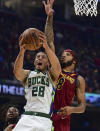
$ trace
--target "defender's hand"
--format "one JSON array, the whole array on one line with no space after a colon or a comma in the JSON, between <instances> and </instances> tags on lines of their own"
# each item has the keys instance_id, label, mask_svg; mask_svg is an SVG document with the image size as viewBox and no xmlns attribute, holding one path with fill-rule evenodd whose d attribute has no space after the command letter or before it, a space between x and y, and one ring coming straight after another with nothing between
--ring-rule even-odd
<instances>
[{"instance_id":1,"label":"defender's hand","mask_svg":"<svg viewBox=\"0 0 100 131\"><path fill-rule=\"evenodd\" d=\"M45 11L48 16L52 16L54 11L52 8L54 3L54 0L47 0L47 4L45 1L42 2L45 8Z\"/></svg>"},{"instance_id":2,"label":"defender's hand","mask_svg":"<svg viewBox=\"0 0 100 131\"><path fill-rule=\"evenodd\" d=\"M39 34L39 36L40 44L44 47L42 48L47 48L48 47L47 42L47 40L45 34Z\"/></svg>"},{"instance_id":3,"label":"defender's hand","mask_svg":"<svg viewBox=\"0 0 100 131\"><path fill-rule=\"evenodd\" d=\"M73 107L69 106L64 106L66 107L61 108L58 113L59 114L63 116L64 116L72 114L73 110L72 112Z\"/></svg>"}]
</instances>

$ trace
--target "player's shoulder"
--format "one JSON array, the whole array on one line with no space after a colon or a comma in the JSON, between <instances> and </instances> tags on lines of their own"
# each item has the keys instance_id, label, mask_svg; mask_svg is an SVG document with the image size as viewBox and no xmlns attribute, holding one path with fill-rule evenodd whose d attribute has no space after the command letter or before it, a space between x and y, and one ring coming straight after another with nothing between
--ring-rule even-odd
<instances>
[{"instance_id":1,"label":"player's shoulder","mask_svg":"<svg viewBox=\"0 0 100 131\"><path fill-rule=\"evenodd\" d=\"M78 75L77 79L82 82L85 82L85 80L83 76L79 75Z\"/></svg>"},{"instance_id":2,"label":"player's shoulder","mask_svg":"<svg viewBox=\"0 0 100 131\"><path fill-rule=\"evenodd\" d=\"M30 70L24 70L24 71L26 75L29 74Z\"/></svg>"}]
</instances>

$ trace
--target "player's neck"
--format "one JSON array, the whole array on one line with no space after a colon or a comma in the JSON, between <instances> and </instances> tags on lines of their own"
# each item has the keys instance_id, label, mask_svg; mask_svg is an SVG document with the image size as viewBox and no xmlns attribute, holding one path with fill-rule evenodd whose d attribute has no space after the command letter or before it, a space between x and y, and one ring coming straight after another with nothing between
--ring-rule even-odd
<instances>
[{"instance_id":1,"label":"player's neck","mask_svg":"<svg viewBox=\"0 0 100 131\"><path fill-rule=\"evenodd\" d=\"M73 70L72 66L69 66L62 69L66 72L74 72L74 68Z\"/></svg>"},{"instance_id":2,"label":"player's neck","mask_svg":"<svg viewBox=\"0 0 100 131\"><path fill-rule=\"evenodd\" d=\"M35 71L45 73L47 72L47 69L43 70L35 69Z\"/></svg>"}]
</instances>

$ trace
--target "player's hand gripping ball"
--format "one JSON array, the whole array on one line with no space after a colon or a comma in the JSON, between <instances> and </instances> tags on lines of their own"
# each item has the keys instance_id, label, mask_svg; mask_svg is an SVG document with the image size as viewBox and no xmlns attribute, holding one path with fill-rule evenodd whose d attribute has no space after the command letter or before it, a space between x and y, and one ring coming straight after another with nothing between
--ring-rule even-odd
<instances>
[{"instance_id":1,"label":"player's hand gripping ball","mask_svg":"<svg viewBox=\"0 0 100 131\"><path fill-rule=\"evenodd\" d=\"M39 30L35 28L29 28L27 29L20 35L19 40L19 44L20 46L25 44L26 45L26 49L29 50L35 50L39 49L42 45L41 46L41 42L39 38L39 35L43 35L44 33Z\"/></svg>"}]
</instances>

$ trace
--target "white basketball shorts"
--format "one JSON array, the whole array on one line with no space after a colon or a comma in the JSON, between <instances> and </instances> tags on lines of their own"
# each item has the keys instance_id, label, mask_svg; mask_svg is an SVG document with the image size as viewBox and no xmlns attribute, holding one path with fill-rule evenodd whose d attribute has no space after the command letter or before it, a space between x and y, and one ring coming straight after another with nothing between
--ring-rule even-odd
<instances>
[{"instance_id":1,"label":"white basketball shorts","mask_svg":"<svg viewBox=\"0 0 100 131\"><path fill-rule=\"evenodd\" d=\"M21 119L19 120L17 124L13 130L14 131L51 131L52 126L52 122L49 118L37 116L31 115L22 115Z\"/></svg>"}]
</instances>

